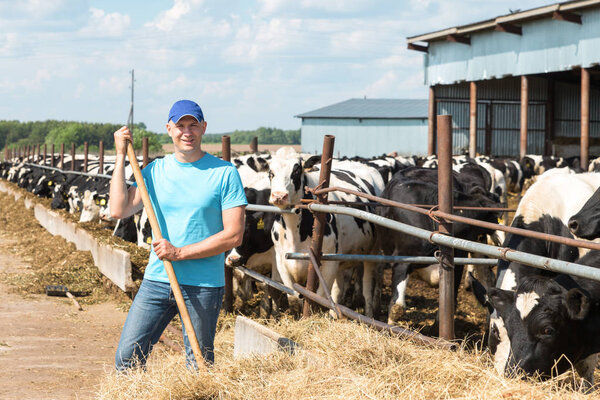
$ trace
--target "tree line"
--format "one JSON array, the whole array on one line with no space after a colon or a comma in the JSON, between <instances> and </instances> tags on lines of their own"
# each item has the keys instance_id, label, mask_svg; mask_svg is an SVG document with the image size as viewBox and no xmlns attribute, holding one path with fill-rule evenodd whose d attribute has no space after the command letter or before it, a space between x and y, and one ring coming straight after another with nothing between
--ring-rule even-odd
<instances>
[{"instance_id":1,"label":"tree line","mask_svg":"<svg viewBox=\"0 0 600 400\"><path fill-rule=\"evenodd\" d=\"M12 120L0 120L0 149L7 147L17 148L22 146L43 144L59 146L63 143L69 146L74 142L78 150L83 149L84 143L88 142L90 151L96 151L99 142L103 141L105 149L112 149L114 145L113 133L120 128L120 124L65 121L49 120L45 121L23 122ZM275 128L261 127L255 130L237 130L228 134L231 138L231 144L249 144L253 137L257 136L259 144L300 144L300 130L283 130ZM133 135L134 139L134 148L141 149L142 138L148 137L149 151L158 152L162 150L162 144L171 143L169 135L149 131L144 123L140 122L134 125ZM202 140L207 143L221 143L222 134L206 134Z\"/></svg>"}]
</instances>

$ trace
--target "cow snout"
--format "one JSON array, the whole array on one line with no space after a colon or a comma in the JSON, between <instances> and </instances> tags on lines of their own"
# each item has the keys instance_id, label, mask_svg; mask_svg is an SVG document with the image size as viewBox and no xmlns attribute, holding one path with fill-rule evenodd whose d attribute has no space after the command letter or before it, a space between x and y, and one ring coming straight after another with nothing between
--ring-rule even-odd
<instances>
[{"instance_id":1,"label":"cow snout","mask_svg":"<svg viewBox=\"0 0 600 400\"><path fill-rule=\"evenodd\" d=\"M226 261L226 265L232 267L237 267L241 265L242 264L242 260L241 256L232 254L231 254L227 256Z\"/></svg>"},{"instance_id":2,"label":"cow snout","mask_svg":"<svg viewBox=\"0 0 600 400\"><path fill-rule=\"evenodd\" d=\"M578 219L571 217L568 222L568 225L569 229L573 235L578 236L579 228L580 230L580 225Z\"/></svg>"},{"instance_id":3,"label":"cow snout","mask_svg":"<svg viewBox=\"0 0 600 400\"><path fill-rule=\"evenodd\" d=\"M274 205L277 206L284 206L288 204L289 202L289 198L288 193L280 192L272 192L270 196L269 202Z\"/></svg>"}]
</instances>

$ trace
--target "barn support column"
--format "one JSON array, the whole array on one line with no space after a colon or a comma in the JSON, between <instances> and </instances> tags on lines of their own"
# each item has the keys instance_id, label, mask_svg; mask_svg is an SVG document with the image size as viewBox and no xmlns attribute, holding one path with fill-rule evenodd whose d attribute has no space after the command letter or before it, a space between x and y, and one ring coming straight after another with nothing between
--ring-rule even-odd
<instances>
[{"instance_id":1,"label":"barn support column","mask_svg":"<svg viewBox=\"0 0 600 400\"><path fill-rule=\"evenodd\" d=\"M520 123L520 151L519 155L521 160L527 153L527 138L528 116L528 78L524 74L521 78L521 100Z\"/></svg>"},{"instance_id":2,"label":"barn support column","mask_svg":"<svg viewBox=\"0 0 600 400\"><path fill-rule=\"evenodd\" d=\"M470 82L470 120L469 151L469 155L472 159L476 156L477 150L477 82Z\"/></svg>"},{"instance_id":3,"label":"barn support column","mask_svg":"<svg viewBox=\"0 0 600 400\"><path fill-rule=\"evenodd\" d=\"M554 123L553 125L554 117L554 81L551 77L547 81L547 89L546 112L545 137L544 140L544 155L548 156L552 154L552 147L554 135Z\"/></svg>"},{"instance_id":4,"label":"barn support column","mask_svg":"<svg viewBox=\"0 0 600 400\"><path fill-rule=\"evenodd\" d=\"M589 139L590 117L589 105L590 103L590 75L589 70L585 68L581 68L581 134L580 165L583 170L587 171L589 159Z\"/></svg>"},{"instance_id":5,"label":"barn support column","mask_svg":"<svg viewBox=\"0 0 600 400\"><path fill-rule=\"evenodd\" d=\"M436 153L436 139L435 135L436 131L436 108L435 91L433 86L429 86L429 95L428 118L428 148L427 155L432 155Z\"/></svg>"},{"instance_id":6,"label":"barn support column","mask_svg":"<svg viewBox=\"0 0 600 400\"><path fill-rule=\"evenodd\" d=\"M448 115L441 115L437 117L438 135L438 202L440 211L451 214L453 209L452 172L452 116ZM450 247L440 246L440 258L439 307L439 337L448 340L454 340L454 312L455 308L454 285L454 250ZM453 232L452 222L443 220L439 224L439 232L451 236Z\"/></svg>"}]
</instances>

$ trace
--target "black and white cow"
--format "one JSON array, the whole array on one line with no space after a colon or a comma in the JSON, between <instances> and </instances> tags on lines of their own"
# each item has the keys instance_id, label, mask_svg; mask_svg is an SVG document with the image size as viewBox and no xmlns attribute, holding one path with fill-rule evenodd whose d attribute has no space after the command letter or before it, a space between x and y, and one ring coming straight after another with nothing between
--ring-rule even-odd
<instances>
[{"instance_id":1,"label":"black and white cow","mask_svg":"<svg viewBox=\"0 0 600 400\"><path fill-rule=\"evenodd\" d=\"M285 285L291 286L293 282L303 283L307 278L308 261L286 259L285 254L289 252L308 252L312 232L313 218L311 211L303 210L300 214L284 214L276 216L272 231L277 267L281 279ZM303 193L305 187L315 187L319 185L319 169L308 171L303 170L303 159L293 148L283 147L278 150L270 161L270 203L284 209L301 202L302 198L313 198ZM345 215L328 215L324 232L322 252L327 253L368 254L374 252L374 228L373 224ZM343 161L344 169L333 164L329 186L339 186L378 196L384 186L382 177L377 170L357 162ZM342 263L335 261L323 261L322 272L336 303L340 299L343 289L343 273L340 268L353 267L356 263ZM364 263L363 280L363 295L365 299L365 314L373 316L373 283L375 263ZM330 201L338 201L367 202L356 196L333 192L327 196ZM324 296L324 289L320 285L319 294Z\"/></svg>"},{"instance_id":2,"label":"black and white cow","mask_svg":"<svg viewBox=\"0 0 600 400\"><path fill-rule=\"evenodd\" d=\"M383 191L381 197L405 204L438 204L437 171L432 169L422 168L414 168L401 171L396 174ZM396 322L405 309L405 292L409 277L412 273L433 286L439 285L439 264L429 266L417 264L398 263L392 266L392 296L388 318L388 323ZM380 246L384 254L407 256L432 256L439 247L433 243L380 226L377 226L377 235ZM454 173L454 180L453 201L455 206L497 207L498 203L494 201L495 197L479 186L467 187L468 192L462 191L462 185L457 179L458 174ZM376 207L376 213L380 216L413 226L432 231L437 230L437 223L425 215L393 207ZM454 236L469 240L476 240L482 235L489 234L487 230L464 224L453 222ZM492 222L497 222L498 212L469 210L458 210L461 216ZM462 275L462 266L455 266L455 285L457 291ZM456 250L456 256L465 256L460 251Z\"/></svg>"},{"instance_id":3,"label":"black and white cow","mask_svg":"<svg viewBox=\"0 0 600 400\"><path fill-rule=\"evenodd\" d=\"M568 226L570 217L579 211L600 185L600 174L587 173L573 175L553 174L537 181L530 187L523 197L517 209L511 226L544 233L568 237L574 237L569 230ZM508 233L503 246L512 249L542 256L567 261L574 261L584 255L588 251L570 246ZM511 349L511 342L506 331L506 323L501 315L493 314L491 316L488 344L493 357L496 369L503 374L506 370ZM498 266L498 276L495 288L513 291L517 289L520 284L531 276L543 276L551 278L557 274L527 266L517 262L508 262L500 259Z\"/></svg>"},{"instance_id":4,"label":"black and white cow","mask_svg":"<svg viewBox=\"0 0 600 400\"><path fill-rule=\"evenodd\" d=\"M491 353L497 353L502 345L509 343L506 360L501 365L495 364L499 371L509 375L519 371L544 378L556 376L574 367L582 379L581 385L582 389L589 389L594 384L594 374L600 350L600 282L562 275L552 277L536 275L531 275L522 279L513 290L505 290L497 288L487 288L473 279L474 292L478 300L503 325L493 325L491 334L501 336L503 341L495 347L490 347ZM593 251L575 261L580 264L594 266L600 265L600 252Z\"/></svg>"}]
</instances>

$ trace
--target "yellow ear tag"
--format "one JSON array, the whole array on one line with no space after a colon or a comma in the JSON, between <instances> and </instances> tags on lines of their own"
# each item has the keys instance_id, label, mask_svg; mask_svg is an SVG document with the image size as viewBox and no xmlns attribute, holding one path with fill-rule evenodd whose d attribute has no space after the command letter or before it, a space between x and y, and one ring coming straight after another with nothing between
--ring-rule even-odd
<instances>
[{"instance_id":1,"label":"yellow ear tag","mask_svg":"<svg viewBox=\"0 0 600 400\"><path fill-rule=\"evenodd\" d=\"M149 236L146 240L147 243L150 244L152 243L152 238L150 237Z\"/></svg>"},{"instance_id":2,"label":"yellow ear tag","mask_svg":"<svg viewBox=\"0 0 600 400\"><path fill-rule=\"evenodd\" d=\"M504 225L505 223L504 224L504 219L502 218L498 218L498 224L500 224Z\"/></svg>"},{"instance_id":3,"label":"yellow ear tag","mask_svg":"<svg viewBox=\"0 0 600 400\"><path fill-rule=\"evenodd\" d=\"M106 204L106 200L105 199L101 199L100 201L100 205L104 205L103 206Z\"/></svg>"},{"instance_id":4,"label":"yellow ear tag","mask_svg":"<svg viewBox=\"0 0 600 400\"><path fill-rule=\"evenodd\" d=\"M52 186L53 182L51 181L49 181L48 184L48 186Z\"/></svg>"},{"instance_id":5,"label":"yellow ear tag","mask_svg":"<svg viewBox=\"0 0 600 400\"><path fill-rule=\"evenodd\" d=\"M257 229L264 230L264 222L262 218L257 222Z\"/></svg>"}]
</instances>

